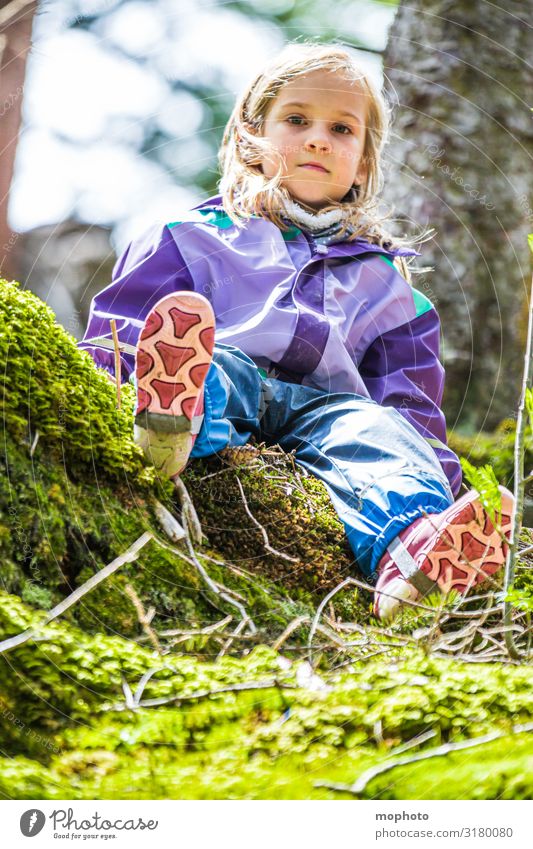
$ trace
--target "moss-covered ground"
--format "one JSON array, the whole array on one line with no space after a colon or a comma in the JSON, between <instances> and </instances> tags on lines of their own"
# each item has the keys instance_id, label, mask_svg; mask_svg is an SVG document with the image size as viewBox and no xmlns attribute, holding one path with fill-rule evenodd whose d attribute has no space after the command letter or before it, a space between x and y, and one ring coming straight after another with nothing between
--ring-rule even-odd
<instances>
[{"instance_id":1,"label":"moss-covered ground","mask_svg":"<svg viewBox=\"0 0 533 849\"><path fill-rule=\"evenodd\" d=\"M409 619L387 635L377 633L369 613L370 594L353 586L337 596L313 642L314 674L308 662L307 635L319 601L346 576L359 576L341 526L322 486L273 448L262 446L191 464L183 479L199 514L204 537L192 553L183 540L172 545L156 517L157 501L181 521L180 498L171 484L157 480L131 439L132 393L127 387L118 411L114 386L76 346L43 303L14 284L0 284L0 332L2 432L0 491L0 641L33 627L35 637L0 656L0 796L10 798L349 798L321 783L351 784L364 770L385 761L403 745L430 731L420 750L496 732L502 736L488 744L392 770L372 780L361 795L370 798L530 798L533 790L533 743L527 733L513 734L512 727L533 722L530 666L516 663L473 663L433 654L426 639L404 639L415 627L421 634L429 619ZM493 462L501 481L508 482L512 466L512 427L508 423L499 433L469 442L454 436L454 446L476 463ZM154 536L134 562L127 563L49 625L42 624L47 611L127 549L147 530ZM354 622L354 628L332 632L332 622ZM344 644L357 637L360 648L352 656ZM266 530L270 551L249 512ZM241 622L236 600L253 622ZM373 636L372 648L361 649L366 634ZM214 592L201 570L223 590ZM281 637L291 622L295 630Z\"/></svg>"}]
</instances>

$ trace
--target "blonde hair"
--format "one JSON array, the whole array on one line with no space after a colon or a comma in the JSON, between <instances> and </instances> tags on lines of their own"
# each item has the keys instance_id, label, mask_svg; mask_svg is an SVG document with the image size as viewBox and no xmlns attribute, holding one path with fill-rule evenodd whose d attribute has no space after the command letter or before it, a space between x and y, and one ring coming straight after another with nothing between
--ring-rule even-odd
<instances>
[{"instance_id":1,"label":"blonde hair","mask_svg":"<svg viewBox=\"0 0 533 849\"><path fill-rule=\"evenodd\" d=\"M296 78L322 69L340 74L345 80L358 82L368 98L367 123L362 161L366 174L363 183L352 187L342 201L327 206L321 212L341 207L345 210L343 227L351 239L362 236L379 244L392 243L392 238L380 227L384 217L377 214L378 197L383 181L381 162L381 153L387 138L389 123L389 109L381 93L371 79L361 69L347 48L333 44L291 43L260 73L253 79L237 102L226 126L219 155L219 162L222 175L220 186L225 211L237 225L242 225L243 221L254 215L265 217L282 229L288 229L283 217L284 202L290 199L289 193L280 185L282 169L272 178L267 178L262 172L259 161L270 148L269 141L260 135L268 111L273 101L285 84ZM406 244L403 240L394 239L396 244Z\"/></svg>"}]
</instances>

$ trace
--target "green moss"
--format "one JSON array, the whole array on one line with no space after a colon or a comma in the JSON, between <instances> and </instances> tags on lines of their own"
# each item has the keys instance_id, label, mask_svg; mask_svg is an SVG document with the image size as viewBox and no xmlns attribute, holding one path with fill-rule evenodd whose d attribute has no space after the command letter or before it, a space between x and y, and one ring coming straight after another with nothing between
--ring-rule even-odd
<instances>
[{"instance_id":1,"label":"green moss","mask_svg":"<svg viewBox=\"0 0 533 849\"><path fill-rule=\"evenodd\" d=\"M21 291L16 283L0 280L0 358L5 368L0 395L0 407L5 428L18 439L30 444L38 430L39 436L38 452L47 456L51 451L59 463L64 463L72 474L92 481L110 478L116 481L134 478L138 486L149 480L144 469L140 450L134 445L131 430L132 392L126 389L123 408L117 411L115 391L112 384L103 372L96 369L90 357L77 349L75 341L55 320L53 313L44 303L30 293Z\"/></svg>"},{"instance_id":2,"label":"green moss","mask_svg":"<svg viewBox=\"0 0 533 849\"><path fill-rule=\"evenodd\" d=\"M295 688L231 692L132 711L116 710L124 702L123 681L134 690L142 674L155 666L159 669L146 686L143 698L179 696L216 690L243 682L276 679L294 688L298 664L281 671L276 652L259 647L244 658L225 658L212 664L183 655L155 659L153 653L118 638L89 637L66 623L46 627L39 643L28 644L11 653L1 675L7 675L11 702L0 705L2 715L18 705L19 739L29 727L35 735L32 763L19 751L13 734L1 743L16 755L13 761L0 760L0 786L5 794L24 799L29 787L38 788L42 798L57 798L69 787L68 798L327 798L335 794L315 786L317 781L352 782L361 772L385 759L393 748L430 728L435 733L426 749L448 741L456 742L497 730L507 736L490 746L402 769L374 782L367 793L390 798L497 798L507 778L514 778L508 798L526 798L531 789L531 771L527 769L533 746L527 738L508 738L511 725L533 719L533 705L529 669L495 665L465 665L412 652L408 657L356 664L350 672L325 674L323 691ZM33 616L15 599L3 599L2 609L11 611L9 629L29 624ZM24 683L16 682L24 668ZM487 757L495 769L487 771Z\"/></svg>"},{"instance_id":3,"label":"green moss","mask_svg":"<svg viewBox=\"0 0 533 849\"><path fill-rule=\"evenodd\" d=\"M386 647L384 654L334 673L322 662L323 690L297 688L298 668L318 599L356 569L342 526L321 483L296 468L280 451L259 447L193 463L183 477L200 515L205 538L196 555L212 579L235 592L258 628L256 635L245 631L228 649L234 655L215 660L224 642L215 634L195 634L159 655L147 640L128 589L132 586L145 609L154 608L152 628L198 630L231 614L236 626L240 615L229 603L209 590L183 543L170 550L152 540L133 563L127 564L29 642L0 657L0 795L16 798L338 798L338 794L314 786L318 779L350 783L366 768L382 761L393 748L430 727L435 733L426 747L498 730L507 733L512 723L531 720L533 708L528 669L430 658L419 652ZM131 439L132 389L125 386L123 408L117 411L114 386L55 321L51 312L35 297L6 282L0 284L0 351L6 366L0 401L5 422L0 483L0 549L3 591L0 595L0 640L40 624L43 613L125 550L145 531L165 541L153 511L156 498L179 518L180 510L172 485L157 480ZM506 738L463 758L440 759L375 780L368 793L399 798L431 798L430 793L471 798L526 798L532 787L526 765L532 749L527 739ZM495 436L452 445L476 464L492 462L501 481L510 467L512 428ZM347 591L335 599L335 615L360 623L368 622L368 594ZM125 693L134 693L143 675L154 668L143 698L183 697L168 705L124 711ZM266 679L289 685L186 700L183 696ZM296 617L308 617L282 648L285 658L268 647ZM266 530L271 547L296 561L267 551L262 533L247 514L237 483L237 473L250 511ZM415 617L407 615L399 630L413 627Z\"/></svg>"}]
</instances>

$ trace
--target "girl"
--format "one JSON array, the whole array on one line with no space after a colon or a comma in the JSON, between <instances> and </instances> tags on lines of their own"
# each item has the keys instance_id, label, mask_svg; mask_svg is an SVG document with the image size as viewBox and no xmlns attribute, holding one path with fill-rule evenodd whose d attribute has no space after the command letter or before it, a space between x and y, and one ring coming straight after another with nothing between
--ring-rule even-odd
<instances>
[{"instance_id":1,"label":"girl","mask_svg":"<svg viewBox=\"0 0 533 849\"><path fill-rule=\"evenodd\" d=\"M134 436L156 467L171 478L180 474L189 459L247 443L252 437L294 452L296 460L324 482L345 528L359 567L376 585L374 612L380 619L392 620L404 600L414 601L434 589L464 592L498 570L504 562L513 496L502 488L502 510L495 528L473 491L453 503L461 484L460 464L446 444L445 420L440 408L444 372L438 358L439 320L433 305L398 270L415 251L386 237L375 210L381 179L380 159L387 128L387 111L381 95L344 47L292 44L261 72L240 98L226 128L221 153L221 194L199 205L180 220L158 227L131 244L115 266L112 284L94 299L87 333L82 345L100 366L113 373L113 343L108 320L116 318L121 352L121 380L132 377L138 390Z\"/></svg>"}]
</instances>

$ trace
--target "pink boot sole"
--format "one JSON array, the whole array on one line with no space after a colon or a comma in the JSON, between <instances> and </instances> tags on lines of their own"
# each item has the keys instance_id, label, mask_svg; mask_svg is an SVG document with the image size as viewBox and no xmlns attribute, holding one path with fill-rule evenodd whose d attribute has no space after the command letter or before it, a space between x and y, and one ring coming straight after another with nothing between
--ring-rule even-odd
<instances>
[{"instance_id":1,"label":"pink boot sole","mask_svg":"<svg viewBox=\"0 0 533 849\"><path fill-rule=\"evenodd\" d=\"M474 489L453 505L457 510L453 513L451 507L445 514L452 513L450 517L443 519L441 514L429 517L429 522L439 530L437 537L425 555L421 563L421 570L429 580L437 584L442 593L449 593L452 589L464 595L473 587L499 571L505 563L508 546L490 520L479 499L478 493ZM501 486L502 514L495 517L504 535L508 538L511 530L511 517L514 499L511 493Z\"/></svg>"},{"instance_id":2,"label":"pink boot sole","mask_svg":"<svg viewBox=\"0 0 533 849\"><path fill-rule=\"evenodd\" d=\"M173 478L182 471L186 464L201 424L203 409L203 386L211 362L214 345L215 319L210 303L201 295L189 292L179 292L159 300L148 316L138 342L135 369L137 392L137 405L135 413L135 440L143 449L147 457L159 471Z\"/></svg>"},{"instance_id":3,"label":"pink boot sole","mask_svg":"<svg viewBox=\"0 0 533 849\"><path fill-rule=\"evenodd\" d=\"M374 612L378 619L390 621L396 616L405 600L415 601L437 588L444 594L454 591L464 594L499 571L506 561L514 498L506 488L500 487L502 506L502 512L496 516L497 530L485 511L475 490L469 492L441 513L429 515L416 521L402 532L389 546L378 567L378 578L375 595Z\"/></svg>"}]
</instances>

